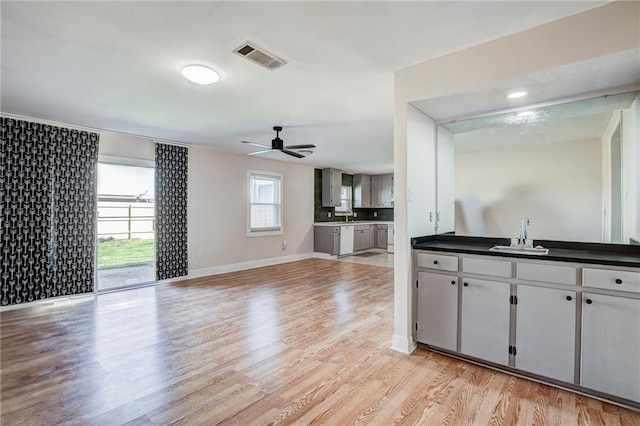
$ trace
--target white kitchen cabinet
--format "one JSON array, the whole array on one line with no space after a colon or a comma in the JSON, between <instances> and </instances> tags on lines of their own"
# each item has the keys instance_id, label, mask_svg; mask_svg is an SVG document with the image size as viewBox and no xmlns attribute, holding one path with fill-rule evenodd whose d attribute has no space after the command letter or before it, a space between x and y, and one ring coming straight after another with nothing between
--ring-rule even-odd
<instances>
[{"instance_id":1,"label":"white kitchen cabinet","mask_svg":"<svg viewBox=\"0 0 640 426\"><path fill-rule=\"evenodd\" d=\"M524 285L517 285L517 292L516 346L515 368L570 383L574 383L575 351L575 335L576 293L572 291Z\"/></svg>"},{"instance_id":2,"label":"white kitchen cabinet","mask_svg":"<svg viewBox=\"0 0 640 426\"><path fill-rule=\"evenodd\" d=\"M492 362L505 365L509 365L509 351L510 309L510 284L503 282L482 280L463 277L461 329L461 353Z\"/></svg>"},{"instance_id":3,"label":"white kitchen cabinet","mask_svg":"<svg viewBox=\"0 0 640 426\"><path fill-rule=\"evenodd\" d=\"M322 207L333 207L340 206L341 202L342 175L342 171L330 168L324 168L322 171Z\"/></svg>"},{"instance_id":4,"label":"white kitchen cabinet","mask_svg":"<svg viewBox=\"0 0 640 426\"><path fill-rule=\"evenodd\" d=\"M585 292L582 297L582 318L581 385L588 388L631 400L640 403L640 335L639 331L640 317L640 300Z\"/></svg>"},{"instance_id":5,"label":"white kitchen cabinet","mask_svg":"<svg viewBox=\"0 0 640 426\"><path fill-rule=\"evenodd\" d=\"M454 351L457 350L458 295L458 276L445 275L423 272L418 272L418 317L417 338L419 342Z\"/></svg>"}]
</instances>

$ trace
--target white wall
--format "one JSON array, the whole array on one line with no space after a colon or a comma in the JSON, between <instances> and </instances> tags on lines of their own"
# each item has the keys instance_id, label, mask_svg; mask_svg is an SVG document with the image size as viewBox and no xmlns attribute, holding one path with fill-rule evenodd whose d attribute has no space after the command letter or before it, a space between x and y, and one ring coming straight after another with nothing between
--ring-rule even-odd
<instances>
[{"instance_id":1,"label":"white wall","mask_svg":"<svg viewBox=\"0 0 640 426\"><path fill-rule=\"evenodd\" d=\"M402 352L410 352L416 347L411 337L412 319L410 290L412 265L408 234L407 211L407 188L414 183L407 180L408 159L414 155L407 145L407 104L414 101L448 95L473 87L543 70L562 66L640 47L640 40L637 30L640 26L640 2L613 2L597 8L470 48L397 71L394 75L394 163L395 209L394 213L396 232L394 290L396 297L394 303L395 326L392 348Z\"/></svg>"},{"instance_id":2,"label":"white wall","mask_svg":"<svg viewBox=\"0 0 640 426\"><path fill-rule=\"evenodd\" d=\"M308 256L313 253L314 187L314 167L284 162L227 153L201 147L192 146L189 150L188 215L189 274L195 276L265 264L264 260L281 261ZM252 237L247 237L247 169L283 173L283 235ZM281 249L281 239L288 241L286 251Z\"/></svg>"},{"instance_id":3,"label":"white wall","mask_svg":"<svg viewBox=\"0 0 640 426\"><path fill-rule=\"evenodd\" d=\"M119 133L104 131L100 131L99 152L100 156L118 157L128 159L151 161L155 161L155 146L153 140L146 138Z\"/></svg>"},{"instance_id":4,"label":"white wall","mask_svg":"<svg viewBox=\"0 0 640 426\"><path fill-rule=\"evenodd\" d=\"M530 237L536 239L601 242L602 153L600 139L515 147L510 147L483 151L459 153L455 155L456 235L466 235L511 238L519 235L519 218L530 217Z\"/></svg>"}]
</instances>

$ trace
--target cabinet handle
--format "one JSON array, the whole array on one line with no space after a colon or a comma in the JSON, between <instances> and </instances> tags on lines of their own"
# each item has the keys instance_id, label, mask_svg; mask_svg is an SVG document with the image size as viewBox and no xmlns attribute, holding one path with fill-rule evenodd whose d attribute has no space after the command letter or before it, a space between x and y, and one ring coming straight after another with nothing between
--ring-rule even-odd
<instances>
[{"instance_id":1,"label":"cabinet handle","mask_svg":"<svg viewBox=\"0 0 640 426\"><path fill-rule=\"evenodd\" d=\"M618 279L615 280L615 283L618 284L622 284L623 281L622 280L618 278Z\"/></svg>"},{"instance_id":2,"label":"cabinet handle","mask_svg":"<svg viewBox=\"0 0 640 426\"><path fill-rule=\"evenodd\" d=\"M436 261L435 259L433 262L434 265L437 265L438 263L437 259Z\"/></svg>"},{"instance_id":3,"label":"cabinet handle","mask_svg":"<svg viewBox=\"0 0 640 426\"><path fill-rule=\"evenodd\" d=\"M457 282L452 280L451 283L453 285L457 284L455 283Z\"/></svg>"},{"instance_id":4,"label":"cabinet handle","mask_svg":"<svg viewBox=\"0 0 640 426\"><path fill-rule=\"evenodd\" d=\"M593 303L591 299L586 299L586 303L588 304L592 304Z\"/></svg>"},{"instance_id":5,"label":"cabinet handle","mask_svg":"<svg viewBox=\"0 0 640 426\"><path fill-rule=\"evenodd\" d=\"M570 296L566 296L566 300L569 301L573 300L572 299L572 297Z\"/></svg>"},{"instance_id":6,"label":"cabinet handle","mask_svg":"<svg viewBox=\"0 0 640 426\"><path fill-rule=\"evenodd\" d=\"M464 281L463 286L468 287L469 284L466 282L465 283Z\"/></svg>"}]
</instances>

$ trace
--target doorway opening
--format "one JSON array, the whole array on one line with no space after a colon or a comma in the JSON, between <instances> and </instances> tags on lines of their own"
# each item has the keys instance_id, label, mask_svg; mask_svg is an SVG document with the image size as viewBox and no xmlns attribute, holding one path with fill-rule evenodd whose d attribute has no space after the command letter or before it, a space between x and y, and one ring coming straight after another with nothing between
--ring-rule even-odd
<instances>
[{"instance_id":1,"label":"doorway opening","mask_svg":"<svg viewBox=\"0 0 640 426\"><path fill-rule=\"evenodd\" d=\"M98 190L97 203L97 290L101 291L130 286L134 286L155 281L155 196L154 189L155 171L154 167L98 162L97 185Z\"/></svg>"}]
</instances>

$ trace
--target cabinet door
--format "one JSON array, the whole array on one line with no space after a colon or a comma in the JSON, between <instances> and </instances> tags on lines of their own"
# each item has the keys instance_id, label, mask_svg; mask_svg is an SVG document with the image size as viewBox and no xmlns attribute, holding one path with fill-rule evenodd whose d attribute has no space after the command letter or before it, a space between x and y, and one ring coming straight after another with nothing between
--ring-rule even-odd
<instances>
[{"instance_id":1,"label":"cabinet door","mask_svg":"<svg viewBox=\"0 0 640 426\"><path fill-rule=\"evenodd\" d=\"M354 185L353 189L354 193L354 208L365 208L371 206L371 179L369 175L356 174L354 177Z\"/></svg>"},{"instance_id":2,"label":"cabinet door","mask_svg":"<svg viewBox=\"0 0 640 426\"><path fill-rule=\"evenodd\" d=\"M374 175L370 177L371 191L371 207L381 207L381 196L382 182L381 175Z\"/></svg>"},{"instance_id":3,"label":"cabinet door","mask_svg":"<svg viewBox=\"0 0 640 426\"><path fill-rule=\"evenodd\" d=\"M458 290L458 278L454 276L436 274L423 272L418 272L418 323L417 338L419 342L454 351L457 350Z\"/></svg>"},{"instance_id":4,"label":"cabinet door","mask_svg":"<svg viewBox=\"0 0 640 426\"><path fill-rule=\"evenodd\" d=\"M576 292L523 285L518 285L517 289L516 354L516 368L569 383L574 383Z\"/></svg>"},{"instance_id":5,"label":"cabinet door","mask_svg":"<svg viewBox=\"0 0 640 426\"><path fill-rule=\"evenodd\" d=\"M378 231L377 229L377 242L378 240L377 248L386 249L387 247L387 233L388 231L383 229L379 229Z\"/></svg>"},{"instance_id":6,"label":"cabinet door","mask_svg":"<svg viewBox=\"0 0 640 426\"><path fill-rule=\"evenodd\" d=\"M392 197L393 189L393 174L388 174L386 175L382 175L381 178L380 203L382 207L391 207L393 206L391 201Z\"/></svg>"},{"instance_id":7,"label":"cabinet door","mask_svg":"<svg viewBox=\"0 0 640 426\"><path fill-rule=\"evenodd\" d=\"M342 177L342 173L340 170L325 168L327 169L322 169L322 207L331 207L340 206L341 200Z\"/></svg>"},{"instance_id":8,"label":"cabinet door","mask_svg":"<svg viewBox=\"0 0 640 426\"><path fill-rule=\"evenodd\" d=\"M510 288L509 283L463 278L461 334L461 352L474 357L496 363L508 365L509 361L509 354L510 302L509 304Z\"/></svg>"},{"instance_id":9,"label":"cabinet door","mask_svg":"<svg viewBox=\"0 0 640 426\"><path fill-rule=\"evenodd\" d=\"M363 249L363 245L362 236L363 231L359 230L355 230L354 233L354 250L361 250Z\"/></svg>"},{"instance_id":10,"label":"cabinet door","mask_svg":"<svg viewBox=\"0 0 640 426\"><path fill-rule=\"evenodd\" d=\"M375 225L370 225L369 232L369 247L374 248L376 247L376 235L377 237L376 229Z\"/></svg>"},{"instance_id":11,"label":"cabinet door","mask_svg":"<svg viewBox=\"0 0 640 426\"><path fill-rule=\"evenodd\" d=\"M585 387L635 401L640 403L640 300L611 296L583 293L582 306L582 348L581 385Z\"/></svg>"}]
</instances>

